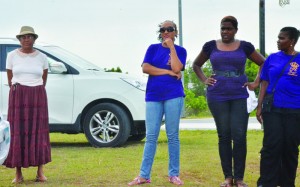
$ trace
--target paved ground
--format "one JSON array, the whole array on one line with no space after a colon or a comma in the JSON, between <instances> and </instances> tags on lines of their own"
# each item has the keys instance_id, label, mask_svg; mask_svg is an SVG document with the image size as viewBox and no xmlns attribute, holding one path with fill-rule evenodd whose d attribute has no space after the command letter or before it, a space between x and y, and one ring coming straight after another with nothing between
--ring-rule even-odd
<instances>
[{"instance_id":1,"label":"paved ground","mask_svg":"<svg viewBox=\"0 0 300 187\"><path fill-rule=\"evenodd\" d=\"M181 119L180 124L180 129L183 130L212 130L216 129L216 127L213 119L211 118L206 118L202 119ZM261 124L257 121L255 117L250 117L249 120L248 127L249 131L251 129L261 130L262 129ZM161 128L163 131L165 128L164 124Z\"/></svg>"}]
</instances>

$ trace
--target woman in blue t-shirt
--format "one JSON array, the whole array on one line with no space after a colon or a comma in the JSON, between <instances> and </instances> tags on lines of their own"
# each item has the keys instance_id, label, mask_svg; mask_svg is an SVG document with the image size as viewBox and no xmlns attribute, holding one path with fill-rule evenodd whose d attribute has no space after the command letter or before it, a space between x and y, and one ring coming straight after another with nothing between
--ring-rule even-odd
<instances>
[{"instance_id":1,"label":"woman in blue t-shirt","mask_svg":"<svg viewBox=\"0 0 300 187\"><path fill-rule=\"evenodd\" d=\"M257 113L256 113L258 121L264 125L264 131L263 146L261 150L260 177L257 183L259 186L268 187L281 186L294 187L298 162L298 157L299 151L298 147L300 142L300 67L300 56L294 49L299 37L299 31L293 27L284 27L279 32L277 44L279 52L272 54L268 57L262 69L261 80L262 80L258 102ZM266 94L271 94L274 93L273 107L269 110L266 110L266 106L263 100Z\"/></svg>"},{"instance_id":2,"label":"woman in blue t-shirt","mask_svg":"<svg viewBox=\"0 0 300 187\"><path fill-rule=\"evenodd\" d=\"M181 73L184 69L187 54L184 48L174 44L175 39L178 33L177 27L175 23L169 20L162 22L159 26L159 34L158 39L162 42L160 43L150 45L146 52L142 66L143 72L149 75L147 84L146 95L146 139L143 158L139 176L129 183L129 186L142 184L146 183L150 183L150 174L156 150L158 138L163 117L165 116L166 133L168 138L169 166L168 181L176 185L182 185L183 183L179 177L179 157L180 153L179 136L179 126L181 111L183 106L184 92L181 77Z\"/></svg>"},{"instance_id":3,"label":"woman in blue t-shirt","mask_svg":"<svg viewBox=\"0 0 300 187\"><path fill-rule=\"evenodd\" d=\"M207 99L209 108L214 118L216 124L219 140L219 152L225 181L219 186L224 187L229 187L233 186L233 179L238 187L246 187L247 185L243 182L247 149L246 142L246 138L249 114L247 111L247 101L248 95L246 85L251 90L255 89L259 84L260 78L258 75L254 83L247 83L247 77L245 74L245 66L247 57L260 66L264 62L264 58L259 53L255 51L254 46L250 43L245 41L234 39L238 29L238 21L232 16L226 16L221 21L220 29L221 39L209 41L204 45L202 50L193 63L193 68L200 81L207 85ZM209 77L205 76L201 68L207 60L210 60L214 75Z\"/></svg>"}]
</instances>

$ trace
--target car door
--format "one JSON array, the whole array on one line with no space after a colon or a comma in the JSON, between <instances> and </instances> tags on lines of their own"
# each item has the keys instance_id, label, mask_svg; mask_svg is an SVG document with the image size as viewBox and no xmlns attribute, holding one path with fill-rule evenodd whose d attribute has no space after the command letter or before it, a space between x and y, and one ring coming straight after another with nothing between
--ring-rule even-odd
<instances>
[{"instance_id":1,"label":"car door","mask_svg":"<svg viewBox=\"0 0 300 187\"><path fill-rule=\"evenodd\" d=\"M73 80L73 75L67 72L62 74L51 73L50 67L48 70L48 75L46 87L47 95L48 99L49 119L49 124L72 124L73 108L74 101L73 100L74 96L73 89L74 85ZM19 47L18 45L2 45L1 74L1 112L5 117L7 116L9 88L7 82L7 78L6 74L5 65L7 53ZM47 55L47 59L49 63L57 61L61 61L55 57L43 51L42 52ZM65 64L67 68L67 70L69 65Z\"/></svg>"}]
</instances>

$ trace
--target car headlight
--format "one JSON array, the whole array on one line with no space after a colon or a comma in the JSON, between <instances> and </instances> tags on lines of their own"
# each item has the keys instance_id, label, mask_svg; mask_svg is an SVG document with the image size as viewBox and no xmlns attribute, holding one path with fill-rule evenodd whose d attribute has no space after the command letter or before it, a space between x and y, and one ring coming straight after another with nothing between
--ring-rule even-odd
<instances>
[{"instance_id":1,"label":"car headlight","mask_svg":"<svg viewBox=\"0 0 300 187\"><path fill-rule=\"evenodd\" d=\"M122 80L138 89L144 91L146 90L146 83L145 81L131 78L127 78L126 76L126 78L122 77L121 80Z\"/></svg>"}]
</instances>

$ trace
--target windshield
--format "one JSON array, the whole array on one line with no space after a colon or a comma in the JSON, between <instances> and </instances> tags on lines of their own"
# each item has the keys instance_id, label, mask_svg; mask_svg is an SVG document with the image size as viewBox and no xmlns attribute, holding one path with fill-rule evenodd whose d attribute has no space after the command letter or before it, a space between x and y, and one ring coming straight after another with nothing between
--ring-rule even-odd
<instances>
[{"instance_id":1,"label":"windshield","mask_svg":"<svg viewBox=\"0 0 300 187\"><path fill-rule=\"evenodd\" d=\"M55 56L59 58L65 62L70 62L77 65L78 66L84 69L96 70L103 71L105 71L104 70L84 59L64 49L57 46L46 46L42 47L45 48L49 53L54 55Z\"/></svg>"}]
</instances>

